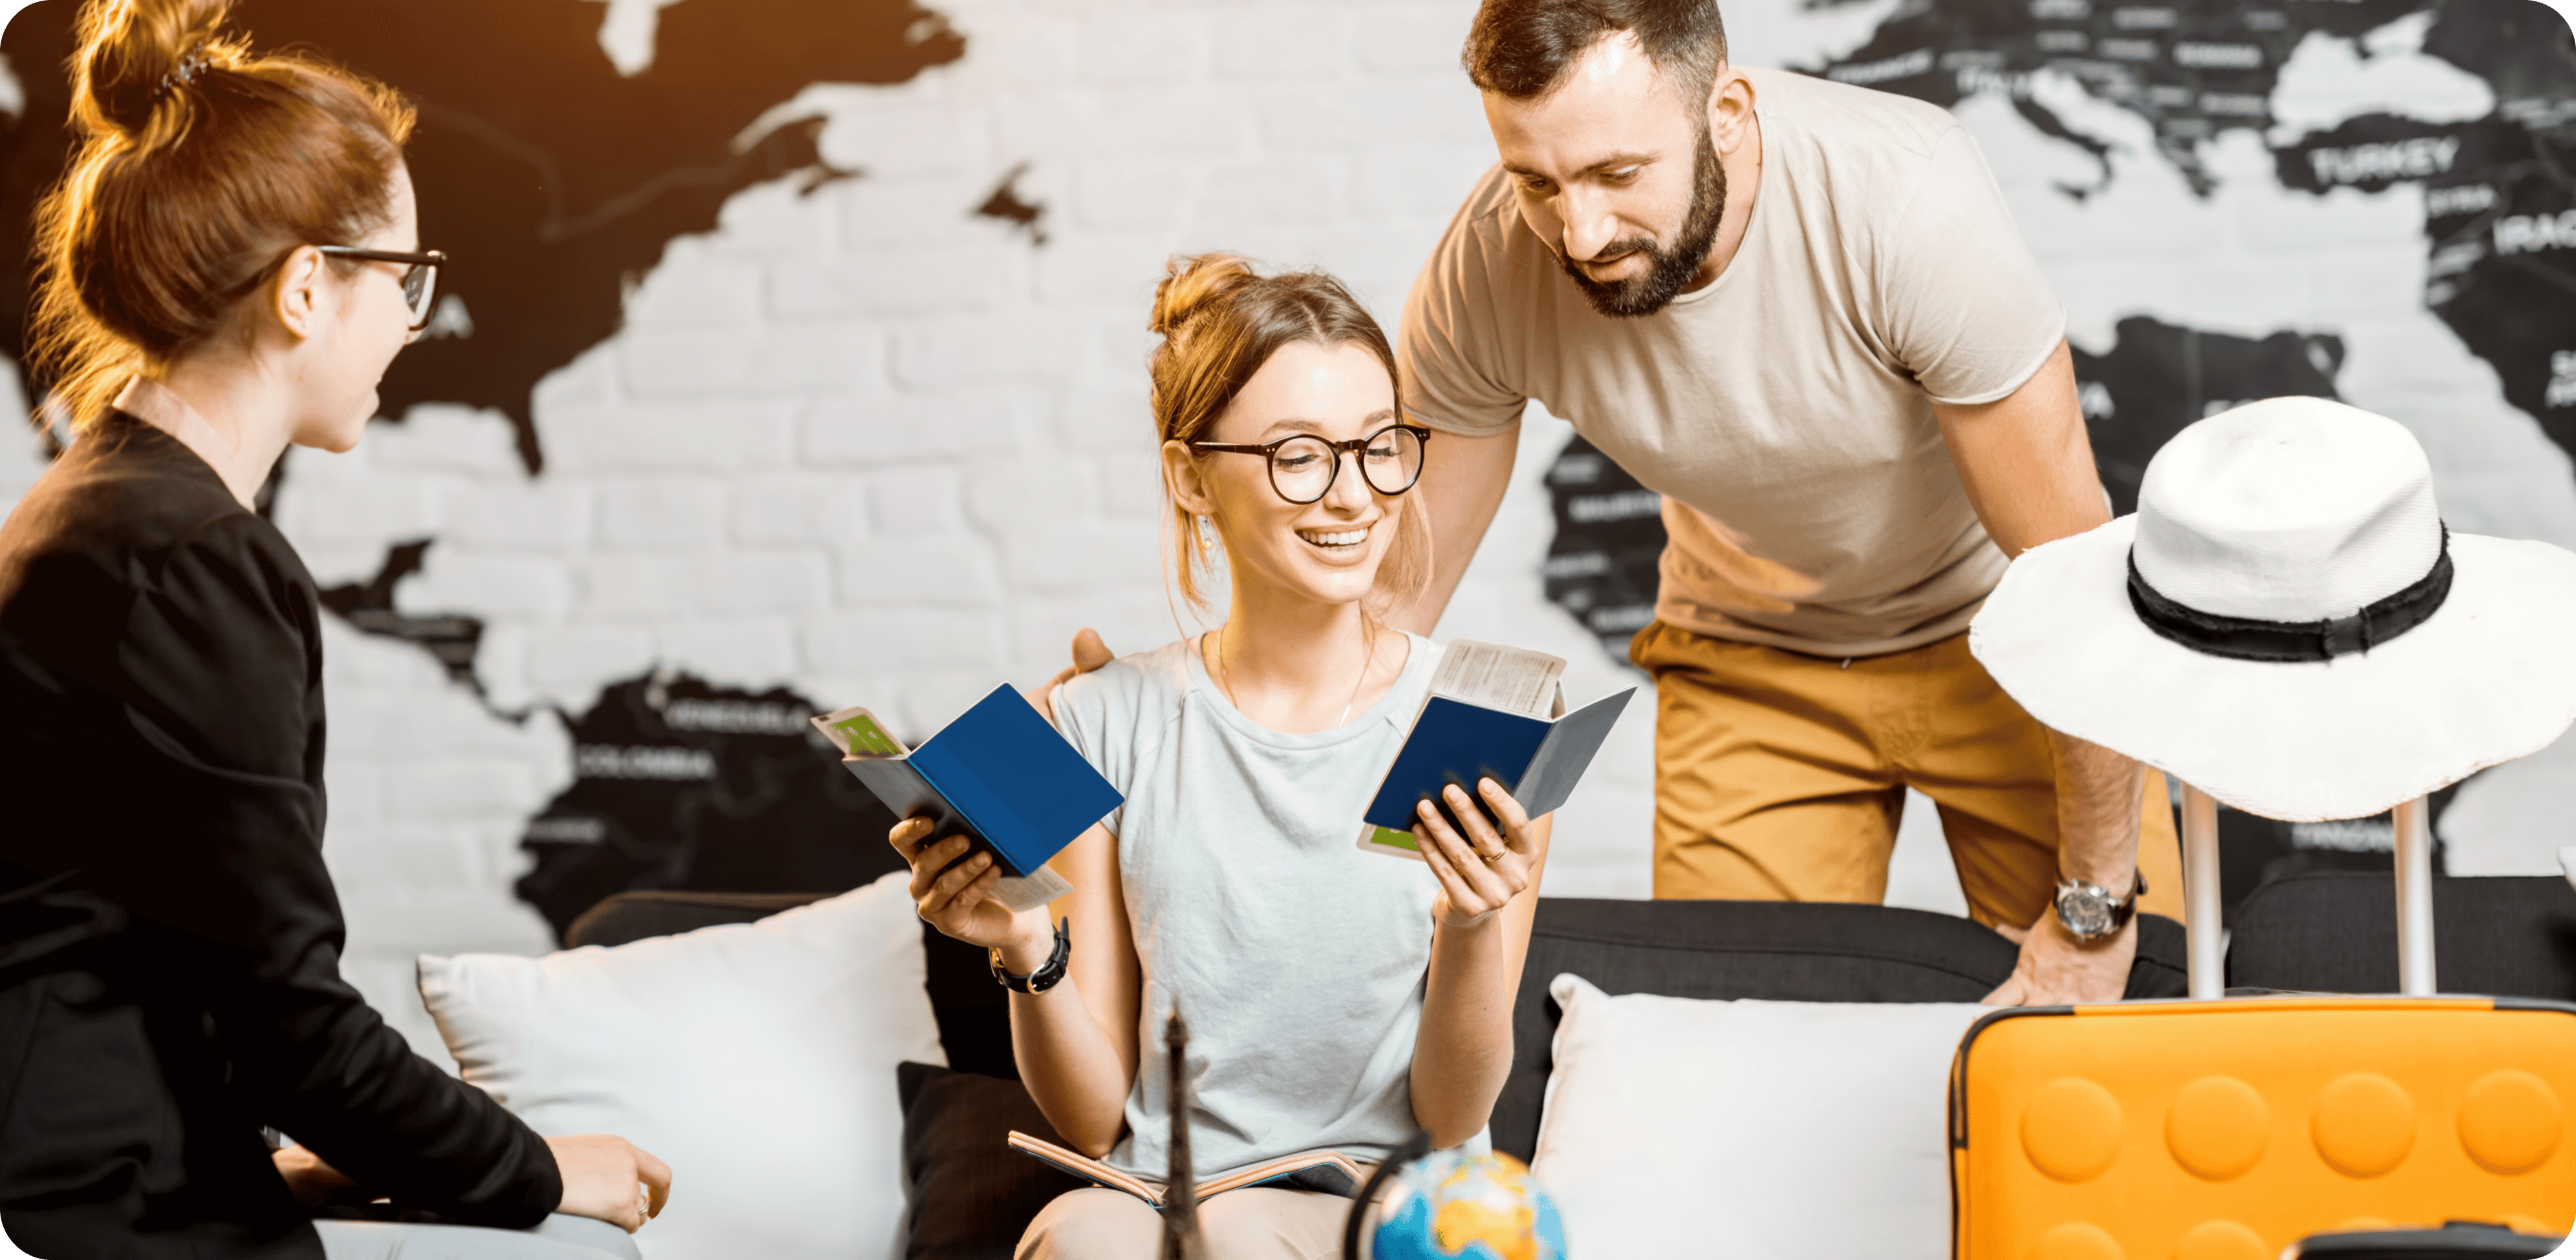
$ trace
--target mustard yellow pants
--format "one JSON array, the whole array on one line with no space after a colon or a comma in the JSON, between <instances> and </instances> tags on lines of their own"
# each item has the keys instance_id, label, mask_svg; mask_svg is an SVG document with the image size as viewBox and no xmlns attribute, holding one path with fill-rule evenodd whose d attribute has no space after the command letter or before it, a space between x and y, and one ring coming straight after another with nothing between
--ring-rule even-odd
<instances>
[{"instance_id":1,"label":"mustard yellow pants","mask_svg":"<svg viewBox=\"0 0 2576 1260\"><path fill-rule=\"evenodd\" d=\"M1965 633L1908 651L1841 661L1699 635L1656 621L1633 637L1629 656L1657 685L1655 897L1881 902L1906 787L1916 788L1936 804L1971 915L1981 923L2030 926L2050 904L2058 874L2057 782L2047 732L1999 687L1969 652ZM2183 914L2179 848L2163 776L2150 769L2142 799L2138 865L2148 887L2140 908L2177 919Z\"/></svg>"}]
</instances>

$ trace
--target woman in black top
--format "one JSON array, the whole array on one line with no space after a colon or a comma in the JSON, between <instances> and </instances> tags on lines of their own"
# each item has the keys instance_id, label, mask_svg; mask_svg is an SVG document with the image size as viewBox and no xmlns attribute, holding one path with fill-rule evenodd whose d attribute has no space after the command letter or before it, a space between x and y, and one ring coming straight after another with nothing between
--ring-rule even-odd
<instances>
[{"instance_id":1,"label":"woman in black top","mask_svg":"<svg viewBox=\"0 0 2576 1260\"><path fill-rule=\"evenodd\" d=\"M559 1210L637 1228L667 1193L669 1170L617 1137L541 1138L490 1099L416 1056L338 974L343 922L322 857L324 722L315 584L289 543L251 506L288 443L346 451L376 408L375 382L426 317L437 260L420 254L411 187L400 157L411 115L391 92L309 59L262 57L218 36L223 0L93 0L83 14L73 116L88 141L40 213L39 368L79 436L0 527L0 1055L0 1218L19 1245L42 1257L320 1257L324 1249L298 1201L344 1181L462 1222L524 1228ZM302 1146L271 1154L261 1128L283 1129Z\"/></svg>"}]
</instances>

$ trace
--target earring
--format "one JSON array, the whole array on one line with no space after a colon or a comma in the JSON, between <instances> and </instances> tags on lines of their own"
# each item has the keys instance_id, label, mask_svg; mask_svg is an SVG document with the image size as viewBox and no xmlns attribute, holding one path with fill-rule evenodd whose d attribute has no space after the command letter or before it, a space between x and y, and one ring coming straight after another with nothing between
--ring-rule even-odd
<instances>
[{"instance_id":1,"label":"earring","mask_svg":"<svg viewBox=\"0 0 2576 1260\"><path fill-rule=\"evenodd\" d=\"M1200 550L1205 551L1212 550L1215 544L1215 537L1209 517L1202 515L1197 518Z\"/></svg>"}]
</instances>

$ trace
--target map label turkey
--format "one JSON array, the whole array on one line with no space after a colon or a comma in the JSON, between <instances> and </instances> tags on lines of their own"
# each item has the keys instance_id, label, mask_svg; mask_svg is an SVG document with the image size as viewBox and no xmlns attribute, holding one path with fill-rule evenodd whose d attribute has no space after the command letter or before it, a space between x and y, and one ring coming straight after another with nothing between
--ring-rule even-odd
<instances>
[{"instance_id":1,"label":"map label turkey","mask_svg":"<svg viewBox=\"0 0 2576 1260\"><path fill-rule=\"evenodd\" d=\"M2463 144L2458 136L2437 136L2341 148L2311 149L2307 156L2320 184L2345 185L2367 182L2425 178L2450 172Z\"/></svg>"}]
</instances>

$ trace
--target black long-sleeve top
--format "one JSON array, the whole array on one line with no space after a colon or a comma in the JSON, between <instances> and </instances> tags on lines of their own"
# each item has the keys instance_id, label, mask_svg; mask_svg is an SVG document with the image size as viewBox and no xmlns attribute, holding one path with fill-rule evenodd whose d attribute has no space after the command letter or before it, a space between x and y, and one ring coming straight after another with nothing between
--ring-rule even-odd
<instances>
[{"instance_id":1,"label":"black long-sleeve top","mask_svg":"<svg viewBox=\"0 0 2576 1260\"><path fill-rule=\"evenodd\" d=\"M322 856L324 719L317 599L312 579L283 535L233 499L215 472L176 439L131 416L111 414L69 448L0 526L0 1219L22 1248L48 1258L321 1257L319 1241L271 1165L260 1128L283 1129L338 1169L400 1202L473 1223L527 1227L560 1201L559 1169L541 1139L487 1096L415 1055L338 974L344 923Z\"/></svg>"}]
</instances>

